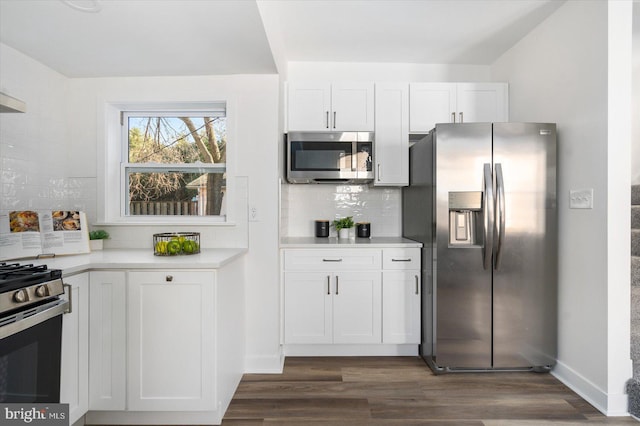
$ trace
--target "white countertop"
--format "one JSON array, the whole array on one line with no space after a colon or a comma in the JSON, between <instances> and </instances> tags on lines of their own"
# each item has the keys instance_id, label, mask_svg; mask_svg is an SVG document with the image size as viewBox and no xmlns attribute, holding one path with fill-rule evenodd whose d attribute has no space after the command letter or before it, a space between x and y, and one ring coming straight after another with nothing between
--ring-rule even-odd
<instances>
[{"instance_id":1,"label":"white countertop","mask_svg":"<svg viewBox=\"0 0 640 426\"><path fill-rule=\"evenodd\" d=\"M386 248L390 247L401 248L422 247L421 243L401 237L379 237L365 238L339 239L335 237L324 238L306 237L287 237L281 238L280 245L281 248L341 248L356 247L361 248L365 247L378 248Z\"/></svg>"},{"instance_id":2,"label":"white countertop","mask_svg":"<svg viewBox=\"0 0 640 426\"><path fill-rule=\"evenodd\" d=\"M200 254L173 256L155 256L151 249L106 249L88 254L59 256L54 258L32 259L19 260L20 263L46 264L49 269L63 269L63 275L69 275L93 269L216 269L221 267L245 253L247 249L202 249Z\"/></svg>"}]
</instances>

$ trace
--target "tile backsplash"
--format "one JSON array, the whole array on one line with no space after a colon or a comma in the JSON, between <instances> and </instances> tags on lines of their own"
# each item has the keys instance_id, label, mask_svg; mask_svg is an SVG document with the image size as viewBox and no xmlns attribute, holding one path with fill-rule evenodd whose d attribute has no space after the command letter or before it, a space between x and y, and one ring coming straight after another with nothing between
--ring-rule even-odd
<instances>
[{"instance_id":1,"label":"tile backsplash","mask_svg":"<svg viewBox=\"0 0 640 426\"><path fill-rule=\"evenodd\" d=\"M401 236L401 188L378 188L365 185L303 184L298 185L281 183L281 235L285 237L308 236L314 236L314 221L322 219L332 221L340 217L353 216L355 222L371 222L371 235L374 237ZM334 236L336 232L332 227L330 236Z\"/></svg>"}]
</instances>

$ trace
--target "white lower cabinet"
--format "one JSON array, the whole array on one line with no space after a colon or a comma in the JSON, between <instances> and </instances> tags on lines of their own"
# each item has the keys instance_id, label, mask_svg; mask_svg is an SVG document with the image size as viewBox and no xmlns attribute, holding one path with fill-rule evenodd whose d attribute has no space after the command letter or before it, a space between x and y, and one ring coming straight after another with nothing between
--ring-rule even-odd
<instances>
[{"instance_id":1,"label":"white lower cabinet","mask_svg":"<svg viewBox=\"0 0 640 426\"><path fill-rule=\"evenodd\" d=\"M216 272L212 270L188 271L91 271L91 326L90 349L91 360L90 379L90 410L109 411L198 411L216 409L215 386L215 325L215 294Z\"/></svg>"},{"instance_id":2,"label":"white lower cabinet","mask_svg":"<svg viewBox=\"0 0 640 426\"><path fill-rule=\"evenodd\" d=\"M383 251L383 332L383 342L391 344L419 344L421 340L421 256L420 248L390 248Z\"/></svg>"},{"instance_id":3,"label":"white lower cabinet","mask_svg":"<svg viewBox=\"0 0 640 426\"><path fill-rule=\"evenodd\" d=\"M89 410L124 410L126 405L126 278L125 271L90 271L90 286L89 321L90 327L89 350L90 363L89 374Z\"/></svg>"},{"instance_id":4,"label":"white lower cabinet","mask_svg":"<svg viewBox=\"0 0 640 426\"><path fill-rule=\"evenodd\" d=\"M285 343L307 344L312 343L381 343L381 277L380 272L361 271L357 272L346 271L337 273L315 272L285 272Z\"/></svg>"},{"instance_id":5,"label":"white lower cabinet","mask_svg":"<svg viewBox=\"0 0 640 426\"><path fill-rule=\"evenodd\" d=\"M90 308L89 409L85 417L86 423L98 425L129 424L219 424L241 379L244 369L244 305L243 262L233 261L218 269L168 270L151 269L96 271L90 271Z\"/></svg>"},{"instance_id":6,"label":"white lower cabinet","mask_svg":"<svg viewBox=\"0 0 640 426\"><path fill-rule=\"evenodd\" d=\"M371 249L355 247L347 249L287 249L283 251L284 263L284 299L283 320L285 345L341 344L352 345L368 344L415 345L420 342L420 248L408 248Z\"/></svg>"},{"instance_id":7,"label":"white lower cabinet","mask_svg":"<svg viewBox=\"0 0 640 426\"><path fill-rule=\"evenodd\" d=\"M135 411L186 411L215 409L215 372L214 293L215 271L145 271L141 272L129 272L127 290L127 316L128 322L127 355L128 376L127 385L127 409Z\"/></svg>"},{"instance_id":8,"label":"white lower cabinet","mask_svg":"<svg viewBox=\"0 0 640 426\"><path fill-rule=\"evenodd\" d=\"M383 338L383 343L400 344L420 344L420 299L420 270L412 271L383 271L383 328L382 332Z\"/></svg>"},{"instance_id":9,"label":"white lower cabinet","mask_svg":"<svg viewBox=\"0 0 640 426\"><path fill-rule=\"evenodd\" d=\"M71 312L63 315L61 366L60 403L69 404L69 424L73 424L85 414L88 409L88 375L89 355L88 351L89 327L88 309L89 305L89 273L83 273L68 277L64 277L64 283L71 286L71 299L72 303Z\"/></svg>"}]
</instances>

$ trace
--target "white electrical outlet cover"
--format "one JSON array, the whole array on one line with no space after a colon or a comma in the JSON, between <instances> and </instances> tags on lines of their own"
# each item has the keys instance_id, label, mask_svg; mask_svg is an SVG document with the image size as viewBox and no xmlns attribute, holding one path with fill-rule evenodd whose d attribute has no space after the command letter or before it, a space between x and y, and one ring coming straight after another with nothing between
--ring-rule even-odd
<instances>
[{"instance_id":1,"label":"white electrical outlet cover","mask_svg":"<svg viewBox=\"0 0 640 426\"><path fill-rule=\"evenodd\" d=\"M580 189L578 190L570 190L570 202L569 207L572 209L593 209L593 189Z\"/></svg>"}]
</instances>

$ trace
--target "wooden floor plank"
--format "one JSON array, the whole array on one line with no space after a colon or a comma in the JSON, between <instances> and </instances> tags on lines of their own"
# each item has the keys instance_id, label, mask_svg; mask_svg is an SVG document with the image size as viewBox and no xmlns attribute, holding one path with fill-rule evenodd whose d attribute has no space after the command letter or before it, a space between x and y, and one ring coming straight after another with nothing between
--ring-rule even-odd
<instances>
[{"instance_id":1,"label":"wooden floor plank","mask_svg":"<svg viewBox=\"0 0 640 426\"><path fill-rule=\"evenodd\" d=\"M333 382L325 381L313 382L309 381L305 382L296 381L288 382L253 382L241 383L234 395L234 399L259 399L267 395L271 399L302 398L325 398L329 396L342 399L349 398L359 398L384 397L389 395L390 387L388 382ZM395 382L393 388L393 396L399 398L424 398L424 393L417 382Z\"/></svg>"}]
</instances>

